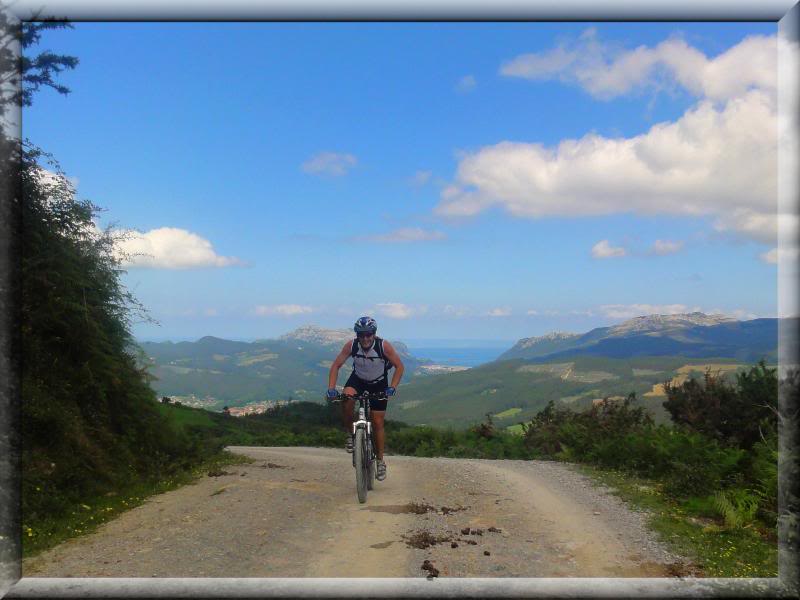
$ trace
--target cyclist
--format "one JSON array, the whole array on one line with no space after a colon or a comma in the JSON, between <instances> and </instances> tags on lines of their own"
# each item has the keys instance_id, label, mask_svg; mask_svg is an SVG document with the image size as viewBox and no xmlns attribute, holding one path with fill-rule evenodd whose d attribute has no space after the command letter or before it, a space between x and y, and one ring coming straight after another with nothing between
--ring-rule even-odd
<instances>
[{"instance_id":1,"label":"cyclist","mask_svg":"<svg viewBox=\"0 0 800 600\"><path fill-rule=\"evenodd\" d=\"M337 395L336 384L339 370L348 358L353 358L353 371L345 384L344 394L348 396L360 395L365 391L372 393L385 392L387 398L382 400L370 399L370 405L372 429L376 448L377 466L376 478L383 481L386 476L386 465L383 459L384 441L384 419L388 398L394 395L404 372L404 366L397 352L389 342L376 336L377 326L376 320L368 316L363 316L356 321L354 327L356 339L346 342L330 367L327 396L334 399ZM353 437L352 432L354 400L350 398L342 402L342 422L347 432L345 448L348 453L353 453ZM394 367L391 385L388 385L388 371Z\"/></svg>"}]
</instances>

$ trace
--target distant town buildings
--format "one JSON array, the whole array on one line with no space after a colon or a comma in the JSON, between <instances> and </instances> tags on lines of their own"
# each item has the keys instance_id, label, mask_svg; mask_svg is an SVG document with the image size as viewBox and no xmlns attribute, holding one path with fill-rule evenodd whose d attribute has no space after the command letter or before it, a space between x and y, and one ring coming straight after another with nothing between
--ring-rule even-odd
<instances>
[{"instance_id":1,"label":"distant town buildings","mask_svg":"<svg viewBox=\"0 0 800 600\"><path fill-rule=\"evenodd\" d=\"M229 407L228 409L231 416L238 417L255 414L262 414L275 407L286 405L287 401L280 400L278 401L270 401L250 404L240 407Z\"/></svg>"}]
</instances>

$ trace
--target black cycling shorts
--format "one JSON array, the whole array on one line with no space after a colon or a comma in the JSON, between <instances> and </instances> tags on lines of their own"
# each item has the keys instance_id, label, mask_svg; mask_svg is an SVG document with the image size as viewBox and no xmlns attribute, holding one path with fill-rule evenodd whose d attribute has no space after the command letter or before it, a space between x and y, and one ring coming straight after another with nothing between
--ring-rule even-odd
<instances>
[{"instance_id":1,"label":"black cycling shorts","mask_svg":"<svg viewBox=\"0 0 800 600\"><path fill-rule=\"evenodd\" d=\"M388 379L384 377L375 382L367 382L361 379L353 371L345 384L345 388L350 387L354 388L359 396L365 391L372 393L384 393L388 386ZM380 400L370 398L370 409L374 411L385 411L387 406L387 398Z\"/></svg>"}]
</instances>

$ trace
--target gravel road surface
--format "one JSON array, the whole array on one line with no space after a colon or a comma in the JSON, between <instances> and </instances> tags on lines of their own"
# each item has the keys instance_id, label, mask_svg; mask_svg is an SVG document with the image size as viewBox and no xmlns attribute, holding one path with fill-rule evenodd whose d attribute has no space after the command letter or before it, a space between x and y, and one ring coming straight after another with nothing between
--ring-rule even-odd
<instances>
[{"instance_id":1,"label":"gravel road surface","mask_svg":"<svg viewBox=\"0 0 800 600\"><path fill-rule=\"evenodd\" d=\"M376 483L365 504L358 504L351 458L343 449L232 447L231 451L253 457L254 463L226 467L227 474L204 478L174 491L155 496L89 535L69 541L23 562L24 577L423 577L435 574L441 577L663 577L677 574L675 564L684 560L670 554L645 527L646 514L632 511L625 503L564 464L538 461L505 461L388 456L388 479Z\"/></svg>"}]
</instances>

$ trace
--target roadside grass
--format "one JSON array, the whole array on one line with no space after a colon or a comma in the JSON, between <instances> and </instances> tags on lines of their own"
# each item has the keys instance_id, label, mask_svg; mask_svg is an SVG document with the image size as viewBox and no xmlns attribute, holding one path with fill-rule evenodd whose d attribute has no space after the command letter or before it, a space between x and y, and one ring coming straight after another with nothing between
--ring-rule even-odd
<instances>
[{"instance_id":1,"label":"roadside grass","mask_svg":"<svg viewBox=\"0 0 800 600\"><path fill-rule=\"evenodd\" d=\"M146 482L137 482L123 489L100 496L86 499L76 504L71 512L59 518L49 518L39 521L33 526L26 522L23 514L22 535L23 558L32 557L69 539L79 537L96 531L99 526L115 518L124 512L141 505L150 497L175 489L192 482L225 465L250 463L253 459L224 451L209 458L190 469L166 479Z\"/></svg>"},{"instance_id":2,"label":"roadside grass","mask_svg":"<svg viewBox=\"0 0 800 600\"><path fill-rule=\"evenodd\" d=\"M635 508L646 510L651 514L648 525L674 553L689 558L697 568L700 577L734 577L757 578L778 576L778 558L777 539L774 532L751 525L741 528L728 528L714 512L710 498L691 497L682 501L673 500L663 495L662 484L617 471L578 464L579 471L611 489L613 493Z\"/></svg>"}]
</instances>

